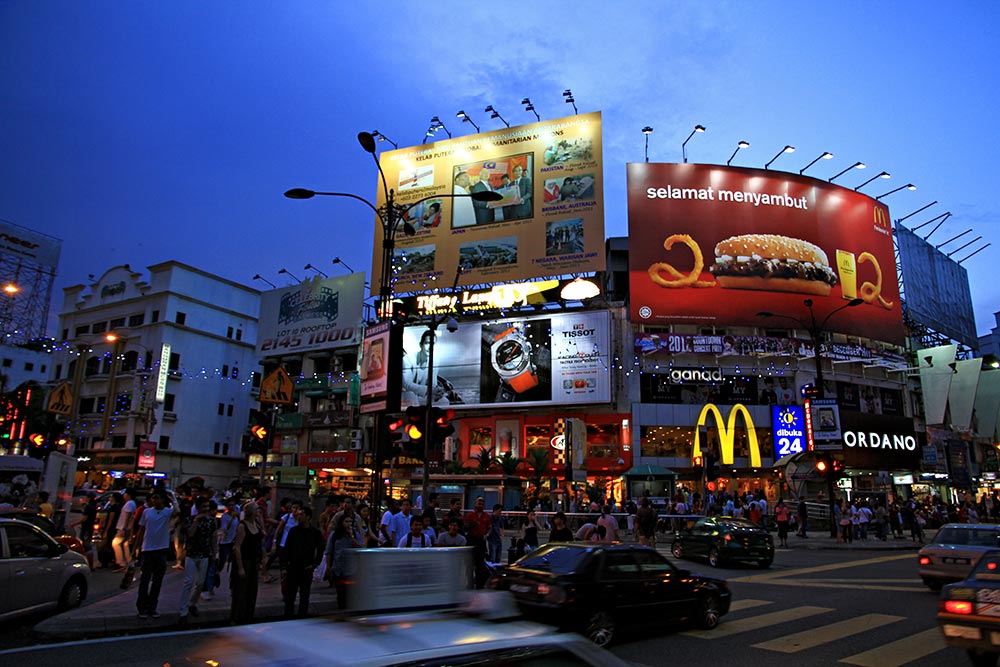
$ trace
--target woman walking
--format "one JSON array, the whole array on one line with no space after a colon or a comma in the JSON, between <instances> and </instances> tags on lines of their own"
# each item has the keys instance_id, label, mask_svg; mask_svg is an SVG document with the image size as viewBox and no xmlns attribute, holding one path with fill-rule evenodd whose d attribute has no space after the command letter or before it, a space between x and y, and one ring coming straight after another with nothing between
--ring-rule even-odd
<instances>
[{"instance_id":1,"label":"woman walking","mask_svg":"<svg viewBox=\"0 0 1000 667\"><path fill-rule=\"evenodd\" d=\"M243 519L237 527L237 534L234 542L230 584L232 596L231 601L231 623L242 624L253 620L258 590L259 572L263 550L263 528L257 505L250 501L243 507Z\"/></svg>"},{"instance_id":2,"label":"woman walking","mask_svg":"<svg viewBox=\"0 0 1000 667\"><path fill-rule=\"evenodd\" d=\"M341 516L328 541L325 552L327 576L336 588L338 608L345 609L347 604L347 590L346 579L351 574L348 550L365 546L359 539L363 539L355 529L353 523L353 517L345 514Z\"/></svg>"},{"instance_id":3,"label":"woman walking","mask_svg":"<svg viewBox=\"0 0 1000 667\"><path fill-rule=\"evenodd\" d=\"M788 548L787 540L788 534L790 516L789 511L782 498L776 505L774 511L775 521L777 525L779 541L779 546Z\"/></svg>"},{"instance_id":4,"label":"woman walking","mask_svg":"<svg viewBox=\"0 0 1000 667\"><path fill-rule=\"evenodd\" d=\"M539 525L537 521L535 510L530 509L527 511L522 537L524 544L524 549L525 553L532 551L538 548L539 544L538 533L539 535Z\"/></svg>"}]
</instances>

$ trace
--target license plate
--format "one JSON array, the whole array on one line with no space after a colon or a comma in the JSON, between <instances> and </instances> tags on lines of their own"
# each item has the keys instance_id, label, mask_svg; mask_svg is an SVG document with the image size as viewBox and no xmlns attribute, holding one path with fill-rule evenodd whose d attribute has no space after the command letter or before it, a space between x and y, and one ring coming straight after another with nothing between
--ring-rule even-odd
<instances>
[{"instance_id":1,"label":"license plate","mask_svg":"<svg viewBox=\"0 0 1000 667\"><path fill-rule=\"evenodd\" d=\"M528 585L520 584L514 584L510 586L510 590L515 593L526 593L532 591L532 586Z\"/></svg>"},{"instance_id":2,"label":"license plate","mask_svg":"<svg viewBox=\"0 0 1000 667\"><path fill-rule=\"evenodd\" d=\"M965 565L969 564L970 560L966 558L944 557L941 562L946 563Z\"/></svg>"}]
</instances>

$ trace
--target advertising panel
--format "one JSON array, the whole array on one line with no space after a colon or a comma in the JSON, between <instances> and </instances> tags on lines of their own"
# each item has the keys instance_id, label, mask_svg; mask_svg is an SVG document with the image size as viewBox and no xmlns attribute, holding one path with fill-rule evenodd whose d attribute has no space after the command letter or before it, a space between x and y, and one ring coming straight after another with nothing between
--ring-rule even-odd
<instances>
[{"instance_id":1,"label":"advertising panel","mask_svg":"<svg viewBox=\"0 0 1000 667\"><path fill-rule=\"evenodd\" d=\"M342 276L305 280L297 285L264 292L261 296L261 307L258 330L257 353L265 356L335 348L357 345L360 341L360 329L365 276L362 272Z\"/></svg>"},{"instance_id":2,"label":"advertising panel","mask_svg":"<svg viewBox=\"0 0 1000 667\"><path fill-rule=\"evenodd\" d=\"M906 276L911 278L905 281L906 304L909 315L915 320L957 341L974 348L978 347L975 322L968 277L966 269L907 228L897 224L895 228L901 263Z\"/></svg>"},{"instance_id":3,"label":"advertising panel","mask_svg":"<svg viewBox=\"0 0 1000 667\"><path fill-rule=\"evenodd\" d=\"M12 256L36 262L42 266L55 269L58 265L61 250L61 240L0 219L0 254Z\"/></svg>"},{"instance_id":4,"label":"advertising panel","mask_svg":"<svg viewBox=\"0 0 1000 667\"><path fill-rule=\"evenodd\" d=\"M629 163L628 184L631 316L633 322L656 325L693 324L764 326L787 329L796 326L790 319L758 317L764 311L806 320L811 317L802 300L812 299L818 320L856 297L864 300L861 306L841 311L827 324L826 329L901 344L904 336L888 209L870 197L826 182L793 174L711 165Z\"/></svg>"},{"instance_id":5,"label":"advertising panel","mask_svg":"<svg viewBox=\"0 0 1000 667\"><path fill-rule=\"evenodd\" d=\"M608 312L579 312L474 322L461 322L454 333L439 327L435 341L433 369L433 399L435 405L452 407L501 405L572 404L610 401L609 346L610 321ZM429 345L431 333L426 327L415 325L405 329L403 336L403 360L401 408L426 404Z\"/></svg>"},{"instance_id":6,"label":"advertising panel","mask_svg":"<svg viewBox=\"0 0 1000 667\"><path fill-rule=\"evenodd\" d=\"M396 203L407 208L406 221L417 230L413 237L397 234L393 271L399 292L419 292L437 289L436 279L450 280L459 264L465 267L459 285L520 281L539 277L603 270L605 258L600 112L596 112L519 126L382 153L380 164L389 188L396 189ZM382 226L376 222L371 294L380 292ZM488 190L501 194L501 201L478 202L465 195ZM377 206L385 205L384 189L379 186Z\"/></svg>"},{"instance_id":7,"label":"advertising panel","mask_svg":"<svg viewBox=\"0 0 1000 667\"><path fill-rule=\"evenodd\" d=\"M640 401L645 403L690 404L703 404L709 402L725 405L731 405L736 403L757 404L759 396L757 376L735 374L732 369L714 368L689 368L675 367L666 372L654 373L645 372L640 375Z\"/></svg>"},{"instance_id":8,"label":"advertising panel","mask_svg":"<svg viewBox=\"0 0 1000 667\"><path fill-rule=\"evenodd\" d=\"M807 443L805 410L802 406L793 405L789 406L772 406L772 440L774 444L776 460L787 456L805 451Z\"/></svg>"},{"instance_id":9,"label":"advertising panel","mask_svg":"<svg viewBox=\"0 0 1000 667\"><path fill-rule=\"evenodd\" d=\"M139 448L137 469L144 470L153 470L156 466L156 453L157 443L153 441L139 441L138 448Z\"/></svg>"},{"instance_id":10,"label":"advertising panel","mask_svg":"<svg viewBox=\"0 0 1000 667\"><path fill-rule=\"evenodd\" d=\"M401 329L388 321L367 327L363 344L362 357L360 361L360 386L361 412L365 413L383 410L393 411L398 410L399 385L398 380L400 368Z\"/></svg>"}]
</instances>

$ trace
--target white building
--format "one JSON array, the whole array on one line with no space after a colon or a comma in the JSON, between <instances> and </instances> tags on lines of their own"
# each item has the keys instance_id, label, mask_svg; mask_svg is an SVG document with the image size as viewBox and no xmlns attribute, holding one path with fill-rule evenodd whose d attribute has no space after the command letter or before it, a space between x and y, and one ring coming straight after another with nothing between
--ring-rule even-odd
<instances>
[{"instance_id":1,"label":"white building","mask_svg":"<svg viewBox=\"0 0 1000 667\"><path fill-rule=\"evenodd\" d=\"M66 382L74 399L66 430L90 482L106 483L108 478L137 473L140 442L155 442L155 460L150 470L164 475L172 488L194 477L203 477L207 485L220 489L245 472L245 457L240 449L252 401L255 406L259 375L254 353L260 300L259 291L172 260L148 267L149 278L125 265L114 267L90 285L65 288L52 376L56 384ZM143 457L143 473L150 469L148 458ZM168 364L161 376L161 356Z\"/></svg>"}]
</instances>

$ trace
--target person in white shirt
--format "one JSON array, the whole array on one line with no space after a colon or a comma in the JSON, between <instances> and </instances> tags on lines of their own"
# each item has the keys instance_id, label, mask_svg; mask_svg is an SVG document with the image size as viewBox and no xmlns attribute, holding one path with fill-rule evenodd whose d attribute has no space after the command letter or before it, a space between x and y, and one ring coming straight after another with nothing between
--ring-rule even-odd
<instances>
[{"instance_id":1,"label":"person in white shirt","mask_svg":"<svg viewBox=\"0 0 1000 667\"><path fill-rule=\"evenodd\" d=\"M131 537L131 530L132 518L137 508L130 489L123 492L124 503L116 525L116 533L112 543L112 547L118 568L116 572L124 572L127 568L131 559L130 556L129 541Z\"/></svg>"},{"instance_id":2,"label":"person in white shirt","mask_svg":"<svg viewBox=\"0 0 1000 667\"><path fill-rule=\"evenodd\" d=\"M459 522L456 520L448 521L447 532L443 532L437 537L436 546L441 547L459 547L466 546L467 542L464 536L459 533Z\"/></svg>"},{"instance_id":3,"label":"person in white shirt","mask_svg":"<svg viewBox=\"0 0 1000 667\"><path fill-rule=\"evenodd\" d=\"M403 499L400 503L400 512L396 514L392 517L392 524L390 528L393 535L393 540L390 544L397 544L401 538L405 538L411 530L411 519L415 516L411 514L411 502L407 499ZM420 525L422 529L423 524L421 519Z\"/></svg>"},{"instance_id":4,"label":"person in white shirt","mask_svg":"<svg viewBox=\"0 0 1000 667\"><path fill-rule=\"evenodd\" d=\"M379 531L380 533L379 538L380 544L391 547L395 544L398 540L394 534L394 518L399 512L398 507L395 500L389 499L388 504L388 508L383 514L380 521Z\"/></svg>"},{"instance_id":5,"label":"person in white shirt","mask_svg":"<svg viewBox=\"0 0 1000 667\"><path fill-rule=\"evenodd\" d=\"M137 604L139 618L153 617L158 618L157 606L162 582L166 569L166 565L170 542L170 525L174 507L165 506L165 499L161 491L154 491L151 495L151 506L146 508L139 518L136 542L141 551L141 571Z\"/></svg>"},{"instance_id":6,"label":"person in white shirt","mask_svg":"<svg viewBox=\"0 0 1000 667\"><path fill-rule=\"evenodd\" d=\"M397 548L429 548L434 546L434 540L429 538L423 531L424 525L423 518L418 516L413 516L410 520L410 533L398 541Z\"/></svg>"}]
</instances>

